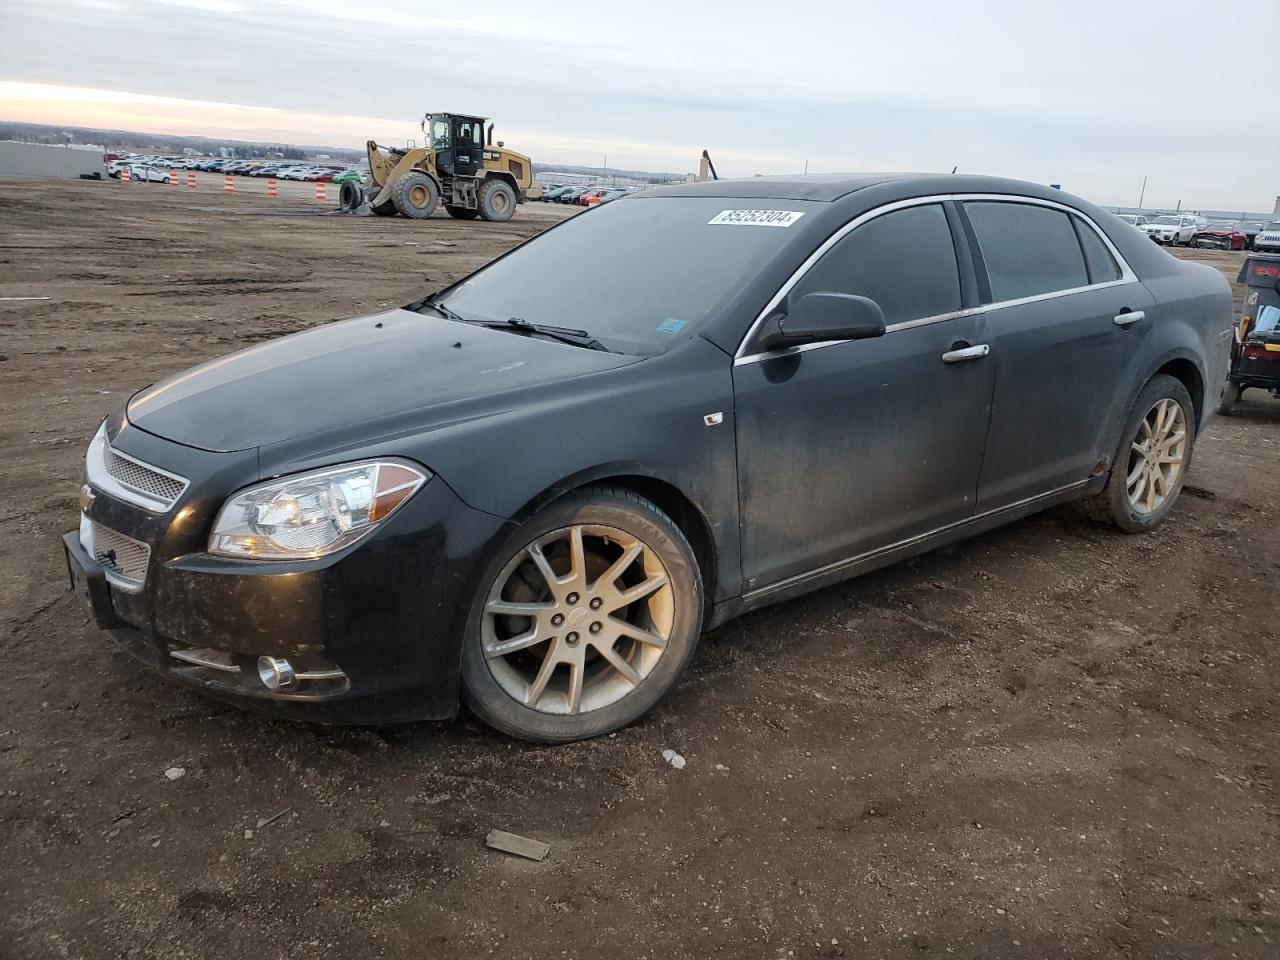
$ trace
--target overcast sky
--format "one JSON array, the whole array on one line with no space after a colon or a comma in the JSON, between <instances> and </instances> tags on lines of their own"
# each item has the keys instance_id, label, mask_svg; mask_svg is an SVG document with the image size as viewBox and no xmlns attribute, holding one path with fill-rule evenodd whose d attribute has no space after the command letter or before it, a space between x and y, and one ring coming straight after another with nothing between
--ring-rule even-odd
<instances>
[{"instance_id":1,"label":"overcast sky","mask_svg":"<svg viewBox=\"0 0 1280 960\"><path fill-rule=\"evenodd\" d=\"M4 0L0 50L0 119L347 146L419 136L416 121L428 109L479 113L496 120L499 139L541 161L615 166L687 172L705 146L725 176L814 171L951 170L1006 175L1057 184L1102 204L1136 204L1145 173L1147 205L1270 211L1280 188L1280 129L1269 40L1280 33L1278 0L1148 0L840 2L565 3L405 0Z\"/></svg>"}]
</instances>

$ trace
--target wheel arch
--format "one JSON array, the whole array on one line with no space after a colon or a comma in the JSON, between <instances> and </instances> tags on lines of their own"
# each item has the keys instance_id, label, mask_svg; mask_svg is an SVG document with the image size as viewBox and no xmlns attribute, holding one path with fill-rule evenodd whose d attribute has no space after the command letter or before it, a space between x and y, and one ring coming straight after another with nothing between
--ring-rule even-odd
<instances>
[{"instance_id":1,"label":"wheel arch","mask_svg":"<svg viewBox=\"0 0 1280 960\"><path fill-rule=\"evenodd\" d=\"M706 513L675 481L639 464L609 464L579 472L564 478L529 500L510 518L513 522L522 523L542 509L563 497L588 487L605 485L621 487L649 500L666 513L685 535L693 549L708 597L714 593L719 571L719 548ZM709 615L712 604L707 602L704 619Z\"/></svg>"},{"instance_id":2,"label":"wheel arch","mask_svg":"<svg viewBox=\"0 0 1280 960\"><path fill-rule=\"evenodd\" d=\"M492 180L497 180L505 183L515 191L517 202L522 202L525 197L524 192L515 178L509 171L497 170L483 170L478 173L477 178L483 184Z\"/></svg>"},{"instance_id":3,"label":"wheel arch","mask_svg":"<svg viewBox=\"0 0 1280 960\"><path fill-rule=\"evenodd\" d=\"M1189 356L1181 355L1168 358L1152 372L1147 381L1158 375L1169 375L1181 382L1191 396L1197 430L1203 425L1206 411L1205 404L1206 400L1204 375L1198 364Z\"/></svg>"}]
</instances>

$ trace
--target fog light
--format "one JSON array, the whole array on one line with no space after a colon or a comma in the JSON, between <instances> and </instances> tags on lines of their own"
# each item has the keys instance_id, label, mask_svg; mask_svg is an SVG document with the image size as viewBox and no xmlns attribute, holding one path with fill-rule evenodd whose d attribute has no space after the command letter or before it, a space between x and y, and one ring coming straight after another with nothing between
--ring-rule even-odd
<instances>
[{"instance_id":1,"label":"fog light","mask_svg":"<svg viewBox=\"0 0 1280 960\"><path fill-rule=\"evenodd\" d=\"M294 669L288 660L261 655L258 659L258 667L259 677L267 689L273 691L290 689L294 686L296 678Z\"/></svg>"}]
</instances>

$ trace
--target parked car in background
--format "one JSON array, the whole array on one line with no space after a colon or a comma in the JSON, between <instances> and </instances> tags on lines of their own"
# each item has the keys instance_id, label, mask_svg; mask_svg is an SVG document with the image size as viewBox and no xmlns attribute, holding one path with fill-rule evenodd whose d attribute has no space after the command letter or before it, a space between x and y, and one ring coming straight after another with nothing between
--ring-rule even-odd
<instances>
[{"instance_id":1,"label":"parked car in background","mask_svg":"<svg viewBox=\"0 0 1280 960\"><path fill-rule=\"evenodd\" d=\"M1141 227L1151 239L1159 243L1171 245L1188 245L1195 235L1198 225L1196 218L1188 215L1165 215L1156 217Z\"/></svg>"},{"instance_id":2,"label":"parked car in background","mask_svg":"<svg viewBox=\"0 0 1280 960\"><path fill-rule=\"evenodd\" d=\"M577 204L582 196L589 192L590 188L585 188L580 186L576 186L571 188L557 198L557 202L569 204Z\"/></svg>"},{"instance_id":3,"label":"parked car in background","mask_svg":"<svg viewBox=\"0 0 1280 960\"><path fill-rule=\"evenodd\" d=\"M134 182L161 183L168 183L170 174L168 170L153 164L138 164L128 166L130 179Z\"/></svg>"},{"instance_id":4,"label":"parked car in background","mask_svg":"<svg viewBox=\"0 0 1280 960\"><path fill-rule=\"evenodd\" d=\"M1280 251L1280 219L1267 223L1254 239L1254 249L1260 252L1275 252Z\"/></svg>"},{"instance_id":5,"label":"parked car in background","mask_svg":"<svg viewBox=\"0 0 1280 960\"><path fill-rule=\"evenodd\" d=\"M1246 248L1250 250L1254 249L1254 242L1257 235L1265 229L1265 222L1257 221L1242 221L1238 226L1242 233L1244 233L1247 241Z\"/></svg>"},{"instance_id":6,"label":"parked car in background","mask_svg":"<svg viewBox=\"0 0 1280 960\"><path fill-rule=\"evenodd\" d=\"M1210 248L1232 250L1246 250L1248 243L1248 237L1240 228L1239 223L1228 221L1215 221L1208 224L1196 231L1191 241L1191 247Z\"/></svg>"},{"instance_id":7,"label":"parked car in background","mask_svg":"<svg viewBox=\"0 0 1280 960\"><path fill-rule=\"evenodd\" d=\"M627 191L619 189L615 189L607 191L600 195L599 200L600 203L606 203L618 199L627 195Z\"/></svg>"},{"instance_id":8,"label":"parked car in background","mask_svg":"<svg viewBox=\"0 0 1280 960\"><path fill-rule=\"evenodd\" d=\"M555 185L545 188L540 198L543 202L555 202L562 196L569 191L572 187L561 185Z\"/></svg>"},{"instance_id":9,"label":"parked car in background","mask_svg":"<svg viewBox=\"0 0 1280 960\"><path fill-rule=\"evenodd\" d=\"M1146 224L1148 220L1145 216L1136 214L1117 214L1118 218L1127 223L1133 226L1140 228Z\"/></svg>"},{"instance_id":10,"label":"parked car in background","mask_svg":"<svg viewBox=\"0 0 1280 960\"><path fill-rule=\"evenodd\" d=\"M454 716L464 701L477 716L510 735L551 744L602 735L634 721L656 706L684 673L702 632L750 610L811 591L1081 497L1126 532L1153 531L1172 510L1226 374L1233 292L1219 270L1172 257L1088 202L1040 185L977 176L869 175L689 183L619 200L540 234L443 290L399 308L255 345L141 389L109 413L88 447L77 529L62 538L72 584L100 627L149 667L204 693L286 716L363 724Z\"/></svg>"},{"instance_id":11,"label":"parked car in background","mask_svg":"<svg viewBox=\"0 0 1280 960\"><path fill-rule=\"evenodd\" d=\"M363 177L359 172L351 170L348 170L337 173L333 178L333 182L336 183L350 182L359 184L363 182Z\"/></svg>"}]
</instances>

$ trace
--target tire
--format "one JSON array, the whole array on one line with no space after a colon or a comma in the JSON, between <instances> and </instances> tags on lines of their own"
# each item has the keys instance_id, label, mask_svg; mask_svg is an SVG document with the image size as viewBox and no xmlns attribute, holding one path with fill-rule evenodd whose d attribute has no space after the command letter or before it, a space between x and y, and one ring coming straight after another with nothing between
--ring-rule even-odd
<instances>
[{"instance_id":1,"label":"tire","mask_svg":"<svg viewBox=\"0 0 1280 960\"><path fill-rule=\"evenodd\" d=\"M704 590L695 554L679 527L653 503L623 488L599 486L572 493L551 504L516 529L487 565L471 603L461 657L462 699L481 720L508 735L537 743L562 743L601 736L634 722L650 710L677 682L693 653L701 631ZM537 615L494 614L493 605L523 604ZM574 530L580 531L581 561L573 562ZM495 644L518 644L510 653L494 653Z\"/></svg>"},{"instance_id":2,"label":"tire","mask_svg":"<svg viewBox=\"0 0 1280 960\"><path fill-rule=\"evenodd\" d=\"M1228 380L1224 384L1216 408L1216 413L1223 416L1230 416L1243 391L1235 384Z\"/></svg>"},{"instance_id":3,"label":"tire","mask_svg":"<svg viewBox=\"0 0 1280 960\"><path fill-rule=\"evenodd\" d=\"M1097 515L1108 519L1122 530L1129 533L1143 533L1158 527L1171 509L1181 490L1191 461L1196 423L1193 403L1185 387L1176 378L1161 374L1149 381L1135 400L1125 426L1106 487L1094 500ZM1140 467L1143 458L1132 446L1153 433L1159 445L1158 431L1149 430L1157 407L1172 402L1180 409L1182 440L1180 446L1171 444L1166 449L1169 454L1178 457L1176 470L1171 477L1160 468L1161 483L1148 475L1133 481L1135 466ZM1131 497L1131 484L1136 484L1142 506L1137 506ZM1169 436L1177 432L1176 424ZM1151 504L1157 495L1159 500Z\"/></svg>"},{"instance_id":4,"label":"tire","mask_svg":"<svg viewBox=\"0 0 1280 960\"><path fill-rule=\"evenodd\" d=\"M384 216L388 217L398 215L398 212L393 202L387 201L381 204L375 205L371 204L370 208L373 214L379 216Z\"/></svg>"},{"instance_id":5,"label":"tire","mask_svg":"<svg viewBox=\"0 0 1280 960\"><path fill-rule=\"evenodd\" d=\"M363 189L360 185L347 181L340 183L339 196L339 208L344 212L353 212L357 210L364 204L365 200Z\"/></svg>"},{"instance_id":6,"label":"tire","mask_svg":"<svg viewBox=\"0 0 1280 960\"><path fill-rule=\"evenodd\" d=\"M419 170L411 170L397 178L392 186L391 195L396 209L401 215L413 219L427 219L434 213L439 203L439 191L431 177Z\"/></svg>"},{"instance_id":7,"label":"tire","mask_svg":"<svg viewBox=\"0 0 1280 960\"><path fill-rule=\"evenodd\" d=\"M511 186L502 180L488 179L481 185L478 198L480 215L487 221L496 222L505 222L510 220L514 214L517 200L516 192Z\"/></svg>"},{"instance_id":8,"label":"tire","mask_svg":"<svg viewBox=\"0 0 1280 960\"><path fill-rule=\"evenodd\" d=\"M451 216L458 219L467 220L475 219L479 215L479 211L475 209L454 205L446 205L445 209Z\"/></svg>"}]
</instances>

